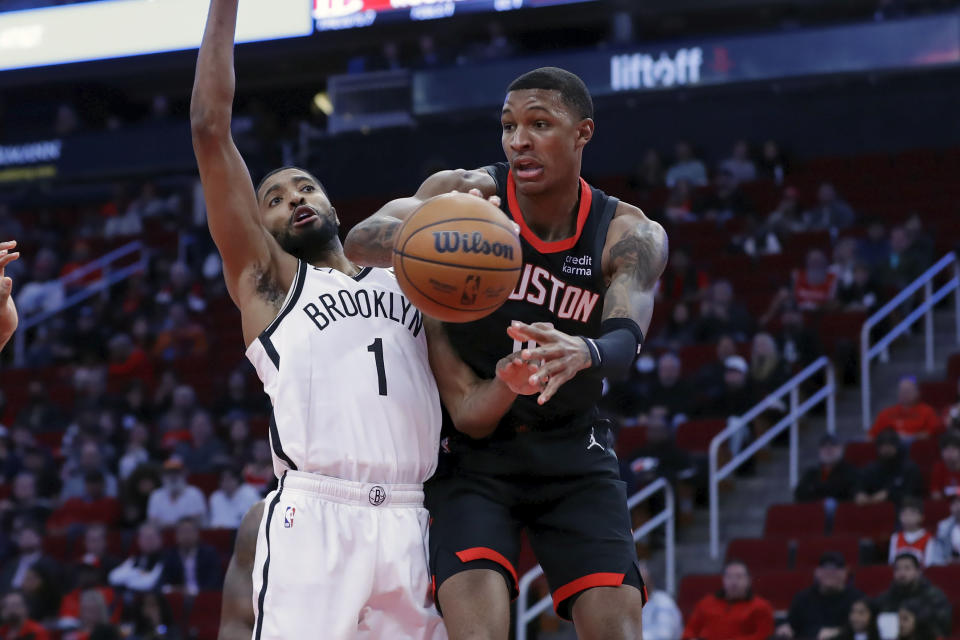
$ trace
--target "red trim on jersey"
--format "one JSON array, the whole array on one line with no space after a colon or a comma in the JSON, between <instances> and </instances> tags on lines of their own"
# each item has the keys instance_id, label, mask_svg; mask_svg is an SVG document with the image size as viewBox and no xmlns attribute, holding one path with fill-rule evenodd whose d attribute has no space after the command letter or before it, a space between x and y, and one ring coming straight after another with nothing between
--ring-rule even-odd
<instances>
[{"instance_id":1,"label":"red trim on jersey","mask_svg":"<svg viewBox=\"0 0 960 640\"><path fill-rule=\"evenodd\" d=\"M581 176L580 180L580 202L577 217L576 230L573 236L552 242L548 242L541 239L528 227L525 221L516 196L516 185L513 177L512 170L508 170L507 189L508 209L515 222L520 226L521 234L528 243L541 253L554 253L571 249L576 245L580 237L592 205L592 190Z\"/></svg>"},{"instance_id":2,"label":"red trim on jersey","mask_svg":"<svg viewBox=\"0 0 960 640\"><path fill-rule=\"evenodd\" d=\"M615 587L621 585L625 577L625 573L592 573L577 579L555 590L552 595L555 613L558 609L560 604L565 600L585 590L596 587ZM644 588L644 603L646 600L646 592Z\"/></svg>"},{"instance_id":3,"label":"red trim on jersey","mask_svg":"<svg viewBox=\"0 0 960 640\"><path fill-rule=\"evenodd\" d=\"M506 569L510 574L514 582L515 588L518 584L518 576L516 571L511 562L504 556L495 550L485 547L475 547L456 552L456 556L464 563L482 559L488 560L497 563Z\"/></svg>"}]
</instances>

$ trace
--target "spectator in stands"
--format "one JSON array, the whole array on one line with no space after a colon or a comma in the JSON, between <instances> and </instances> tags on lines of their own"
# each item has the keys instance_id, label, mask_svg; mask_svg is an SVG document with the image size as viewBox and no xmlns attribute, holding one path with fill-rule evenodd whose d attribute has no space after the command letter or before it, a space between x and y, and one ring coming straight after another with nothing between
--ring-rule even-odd
<instances>
[{"instance_id":1,"label":"spectator in stands","mask_svg":"<svg viewBox=\"0 0 960 640\"><path fill-rule=\"evenodd\" d=\"M684 631L681 612L672 597L663 590L656 589L651 575L645 563L640 563L641 576L646 587L648 595L647 601L644 605L642 613L643 640L680 640Z\"/></svg>"},{"instance_id":2,"label":"spectator in stands","mask_svg":"<svg viewBox=\"0 0 960 640\"><path fill-rule=\"evenodd\" d=\"M950 516L938 522L936 540L938 550L939 564L948 564L960 562L960 494L954 494L950 502Z\"/></svg>"},{"instance_id":3,"label":"spectator in stands","mask_svg":"<svg viewBox=\"0 0 960 640\"><path fill-rule=\"evenodd\" d=\"M863 262L858 262L853 266L852 279L848 282L841 281L838 285L837 299L844 311L871 312L875 310L882 296L881 287L872 274L868 265Z\"/></svg>"},{"instance_id":4,"label":"spectator in stands","mask_svg":"<svg viewBox=\"0 0 960 640\"><path fill-rule=\"evenodd\" d=\"M960 378L957 379L957 396L955 402L945 410L944 423L951 433L958 435L960 435Z\"/></svg>"},{"instance_id":5,"label":"spectator in stands","mask_svg":"<svg viewBox=\"0 0 960 640\"><path fill-rule=\"evenodd\" d=\"M127 528L134 528L140 523L147 518L147 511L150 498L155 490L161 486L161 469L150 461L137 467L124 483L123 502L123 525Z\"/></svg>"},{"instance_id":6,"label":"spectator in stands","mask_svg":"<svg viewBox=\"0 0 960 640\"><path fill-rule=\"evenodd\" d=\"M18 313L12 296L13 278L6 276L6 266L19 258L19 253L13 251L16 245L14 241L7 241L0 244L4 248L0 257L0 351L4 347L18 326Z\"/></svg>"},{"instance_id":7,"label":"spectator in stands","mask_svg":"<svg viewBox=\"0 0 960 640\"><path fill-rule=\"evenodd\" d=\"M856 239L849 237L845 237L837 241L833 248L832 255L832 262L829 267L830 272L836 274L838 286L842 286L853 281L853 274L856 263Z\"/></svg>"},{"instance_id":8,"label":"spectator in stands","mask_svg":"<svg viewBox=\"0 0 960 640\"><path fill-rule=\"evenodd\" d=\"M629 454L632 470L641 482L651 481L658 477L663 477L675 486L678 480L692 478L695 472L689 453L677 447L673 431L660 412L652 412L648 419L647 430L647 441L643 446Z\"/></svg>"},{"instance_id":9,"label":"spectator in stands","mask_svg":"<svg viewBox=\"0 0 960 640\"><path fill-rule=\"evenodd\" d=\"M912 376L905 376L899 380L897 393L898 403L883 410L879 413L870 431L870 436L876 438L879 433L888 428L893 429L899 436L907 441L917 438L924 438L933 436L942 430L942 424L935 410L928 404L921 401L916 378Z\"/></svg>"},{"instance_id":10,"label":"spectator in stands","mask_svg":"<svg viewBox=\"0 0 960 640\"><path fill-rule=\"evenodd\" d=\"M225 450L221 441L215 436L212 422L209 414L204 411L197 411L192 417L190 423L190 442L180 443L175 450L176 456L183 460L187 469L192 473L206 473L214 471L217 467L225 461Z\"/></svg>"},{"instance_id":11,"label":"spectator in stands","mask_svg":"<svg viewBox=\"0 0 960 640\"><path fill-rule=\"evenodd\" d=\"M30 280L23 285L17 296L18 313L26 317L42 311L51 311L60 307L65 297L65 292L63 286L57 279L57 256L53 250L47 248L39 250L29 271Z\"/></svg>"},{"instance_id":12,"label":"spectator in stands","mask_svg":"<svg viewBox=\"0 0 960 640\"><path fill-rule=\"evenodd\" d=\"M881 594L876 600L877 610L882 613L887 612L897 613L902 605L910 600L915 599L924 604L920 617L930 623L937 637L948 637L951 629L951 604L944 592L930 582L922 573L922 568L916 556L905 552L894 561L894 579L889 589Z\"/></svg>"},{"instance_id":13,"label":"spectator in stands","mask_svg":"<svg viewBox=\"0 0 960 640\"><path fill-rule=\"evenodd\" d=\"M235 529L239 527L241 521L247 510L261 498L260 493L248 484L242 482L242 475L238 469L228 463L222 467L220 474L220 484L218 489L212 493L209 499L210 527Z\"/></svg>"},{"instance_id":14,"label":"spectator in stands","mask_svg":"<svg viewBox=\"0 0 960 640\"><path fill-rule=\"evenodd\" d=\"M833 233L851 226L855 223L855 214L850 205L839 197L834 186L828 182L824 182L819 186L817 197L818 201L816 206L804 213L805 226L811 230L829 230Z\"/></svg>"},{"instance_id":15,"label":"spectator in stands","mask_svg":"<svg viewBox=\"0 0 960 640\"><path fill-rule=\"evenodd\" d=\"M837 501L848 501L854 497L854 490L859 482L858 471L853 465L843 459L844 448L835 435L826 434L819 440L819 464L806 471L795 489L795 498L798 502L825 501L831 502L834 508Z\"/></svg>"},{"instance_id":16,"label":"spectator in stands","mask_svg":"<svg viewBox=\"0 0 960 640\"><path fill-rule=\"evenodd\" d=\"M875 442L877 449L877 460L866 467L861 475L855 498L857 504L866 504L890 501L898 505L905 496L922 497L924 493L923 477L919 468L909 459L898 435L892 428L886 428L876 435Z\"/></svg>"},{"instance_id":17,"label":"spectator in stands","mask_svg":"<svg viewBox=\"0 0 960 640\"><path fill-rule=\"evenodd\" d=\"M753 213L754 209L753 205L740 189L738 180L729 169L721 168L714 177L712 192L697 206L697 210L703 213L703 219L715 221L720 224L737 217Z\"/></svg>"},{"instance_id":18,"label":"spectator in stands","mask_svg":"<svg viewBox=\"0 0 960 640\"><path fill-rule=\"evenodd\" d=\"M867 225L867 233L865 237L860 238L857 244L857 259L867 264L872 272L886 267L889 262L890 252L890 243L886 227L883 221L878 218L872 218Z\"/></svg>"},{"instance_id":19,"label":"spectator in stands","mask_svg":"<svg viewBox=\"0 0 960 640\"><path fill-rule=\"evenodd\" d=\"M723 589L715 595L708 595L698 602L694 611L688 620L683 635L684 640L766 640L774 633L774 618L772 606L765 600L755 595L751 588L752 580L747 566L740 560L731 560L725 564L723 576Z\"/></svg>"},{"instance_id":20,"label":"spectator in stands","mask_svg":"<svg viewBox=\"0 0 960 640\"><path fill-rule=\"evenodd\" d=\"M197 401L196 394L192 387L184 384L174 384L170 390L170 408L162 418L165 428L162 443L164 448L171 449L175 447L177 443L189 441L190 436L188 429L189 422L195 412L200 409Z\"/></svg>"},{"instance_id":21,"label":"spectator in stands","mask_svg":"<svg viewBox=\"0 0 960 640\"><path fill-rule=\"evenodd\" d=\"M90 589L81 593L79 605L80 629L66 632L63 636L63 640L120 640L119 632L110 621L110 613L103 594L99 590Z\"/></svg>"},{"instance_id":22,"label":"spectator in stands","mask_svg":"<svg viewBox=\"0 0 960 640\"><path fill-rule=\"evenodd\" d=\"M960 495L960 434L948 433L942 436L940 445L941 451L941 459L935 463L930 480L930 497L934 499L948 498Z\"/></svg>"},{"instance_id":23,"label":"spectator in stands","mask_svg":"<svg viewBox=\"0 0 960 640\"><path fill-rule=\"evenodd\" d=\"M179 629L175 626L168 602L163 596L156 592L144 592L138 596L134 603L133 628L133 635L139 640L179 640L181 636Z\"/></svg>"},{"instance_id":24,"label":"spectator in stands","mask_svg":"<svg viewBox=\"0 0 960 640\"><path fill-rule=\"evenodd\" d=\"M100 447L95 440L88 439L81 445L79 462L75 464L67 463L64 468L64 483L62 493L62 500L78 497L83 497L87 491L87 474L93 472L101 472L104 482L104 494L109 497L116 497L118 493L118 484L116 478L108 469L103 460Z\"/></svg>"},{"instance_id":25,"label":"spectator in stands","mask_svg":"<svg viewBox=\"0 0 960 640\"><path fill-rule=\"evenodd\" d=\"M665 180L667 186L673 188L680 180L686 180L693 186L706 186L708 182L706 168L703 162L696 158L689 143L685 141L680 141L675 146L675 163L668 169Z\"/></svg>"},{"instance_id":26,"label":"spectator in stands","mask_svg":"<svg viewBox=\"0 0 960 640\"><path fill-rule=\"evenodd\" d=\"M150 434L145 424L137 420L130 426L125 450L118 463L119 476L121 480L126 480L136 468L150 459L150 453L148 448L150 441Z\"/></svg>"},{"instance_id":27,"label":"spectator in stands","mask_svg":"<svg viewBox=\"0 0 960 640\"><path fill-rule=\"evenodd\" d=\"M263 492L266 488L275 478L273 467L272 454L268 442L264 439L258 439L253 442L251 453L251 460L244 468L244 481L259 491Z\"/></svg>"},{"instance_id":28,"label":"spectator in stands","mask_svg":"<svg viewBox=\"0 0 960 640\"><path fill-rule=\"evenodd\" d=\"M166 320L156 339L153 350L154 357L168 361L186 358L194 358L202 356L206 353L208 346L206 332L202 326L189 318L183 304L175 303L170 305Z\"/></svg>"},{"instance_id":29,"label":"spectator in stands","mask_svg":"<svg viewBox=\"0 0 960 640\"><path fill-rule=\"evenodd\" d=\"M735 142L732 151L732 155L720 163L720 168L729 172L738 183L754 181L757 176L757 171L756 166L750 156L749 147L747 141L742 139Z\"/></svg>"},{"instance_id":30,"label":"spectator in stands","mask_svg":"<svg viewBox=\"0 0 960 640\"><path fill-rule=\"evenodd\" d=\"M186 595L196 595L199 591L219 589L222 583L221 561L218 552L210 546L200 542L200 528L196 520L188 517L180 520L176 527L176 548L168 551L161 580L161 585L182 589Z\"/></svg>"},{"instance_id":31,"label":"spectator in stands","mask_svg":"<svg viewBox=\"0 0 960 640\"><path fill-rule=\"evenodd\" d=\"M120 504L118 500L105 494L105 484L103 471L86 471L84 478L85 488L83 495L68 498L49 519L48 525L52 531L66 533L76 527L96 523L100 523L112 526L120 520Z\"/></svg>"},{"instance_id":32,"label":"spectator in stands","mask_svg":"<svg viewBox=\"0 0 960 640\"><path fill-rule=\"evenodd\" d=\"M830 633L822 633L820 640L880 640L876 618L871 600L866 597L861 597L853 603L843 626L835 636Z\"/></svg>"},{"instance_id":33,"label":"spectator in stands","mask_svg":"<svg viewBox=\"0 0 960 640\"><path fill-rule=\"evenodd\" d=\"M150 521L162 527L172 526L185 517L195 517L204 523L206 519L206 501L202 492L197 488L187 483L186 471L183 461L174 455L163 464L163 485L152 492L148 503L147 514Z\"/></svg>"},{"instance_id":34,"label":"spectator in stands","mask_svg":"<svg viewBox=\"0 0 960 640\"><path fill-rule=\"evenodd\" d=\"M835 297L838 277L829 270L829 263L826 256L822 251L815 249L807 253L804 270L795 269L792 275L793 281L793 297L799 310L812 311L821 310L830 305Z\"/></svg>"},{"instance_id":35,"label":"spectator in stands","mask_svg":"<svg viewBox=\"0 0 960 640\"><path fill-rule=\"evenodd\" d=\"M782 253L782 246L776 234L767 225L761 225L756 215L749 214L744 217L744 227L741 232L733 236L731 243L732 248L752 257L767 255L774 255Z\"/></svg>"},{"instance_id":36,"label":"spectator in stands","mask_svg":"<svg viewBox=\"0 0 960 640\"><path fill-rule=\"evenodd\" d=\"M732 337L728 335L723 335L716 341L716 359L702 367L697 375L696 386L702 396L708 396L718 392L724 386L725 362L730 356L737 355L737 346Z\"/></svg>"},{"instance_id":37,"label":"spectator in stands","mask_svg":"<svg viewBox=\"0 0 960 640\"><path fill-rule=\"evenodd\" d=\"M10 501L0 502L0 509L2 513L3 532L8 534L14 529L16 524L26 521L39 522L45 522L51 513L50 502L38 496L36 475L29 471L21 471L14 479Z\"/></svg>"},{"instance_id":38,"label":"spectator in stands","mask_svg":"<svg viewBox=\"0 0 960 640\"><path fill-rule=\"evenodd\" d=\"M652 342L653 346L673 350L678 350L695 342L695 336L697 329L697 324L690 314L689 307L684 303L678 303L673 306L670 317L663 328Z\"/></svg>"},{"instance_id":39,"label":"spectator in stands","mask_svg":"<svg viewBox=\"0 0 960 640\"><path fill-rule=\"evenodd\" d=\"M43 449L35 444L31 444L23 449L23 468L32 473L36 479L37 494L44 500L51 500L59 497L62 483L57 473L56 467L50 455Z\"/></svg>"},{"instance_id":40,"label":"spectator in stands","mask_svg":"<svg viewBox=\"0 0 960 640\"><path fill-rule=\"evenodd\" d=\"M7 483L11 482L22 467L23 463L20 457L11 447L9 432L6 427L0 424L0 482ZM1 388L0 391L0 420L5 412L6 399Z\"/></svg>"},{"instance_id":41,"label":"spectator in stands","mask_svg":"<svg viewBox=\"0 0 960 640\"><path fill-rule=\"evenodd\" d=\"M64 264L60 271L59 277L63 278L87 265L92 259L92 255L90 246L88 242L81 239L75 240L72 247L69 261ZM87 285L93 284L101 279L103 274L101 269L97 269L82 276L77 280L73 280L67 284L67 291L71 293Z\"/></svg>"},{"instance_id":42,"label":"spectator in stands","mask_svg":"<svg viewBox=\"0 0 960 640\"><path fill-rule=\"evenodd\" d=\"M227 455L234 461L241 461L246 460L249 456L251 443L250 426L249 421L245 418L237 416L229 419L228 424L228 438L226 444Z\"/></svg>"},{"instance_id":43,"label":"spectator in stands","mask_svg":"<svg viewBox=\"0 0 960 640\"><path fill-rule=\"evenodd\" d=\"M704 298L708 291L709 281L707 273L697 267L690 259L688 251L681 247L672 249L669 262L661 278L659 292L665 301L691 303Z\"/></svg>"},{"instance_id":44,"label":"spectator in stands","mask_svg":"<svg viewBox=\"0 0 960 640\"><path fill-rule=\"evenodd\" d=\"M758 177L772 180L778 185L782 184L788 170L787 158L778 145L775 140L767 140L764 144L759 162L757 167L758 171Z\"/></svg>"},{"instance_id":45,"label":"spectator in stands","mask_svg":"<svg viewBox=\"0 0 960 640\"><path fill-rule=\"evenodd\" d=\"M16 555L9 559L0 571L0 589L14 588L18 589L22 588L27 571L32 567L36 565L42 566L48 573L55 576L59 575L57 563L42 552L43 535L41 525L35 522L25 522L14 535L18 551Z\"/></svg>"},{"instance_id":46,"label":"spectator in stands","mask_svg":"<svg viewBox=\"0 0 960 640\"><path fill-rule=\"evenodd\" d=\"M51 401L50 394L44 382L37 380L33 380L28 384L27 395L27 401L17 414L16 424L29 427L32 433L55 431L63 430L66 426L66 419L57 403Z\"/></svg>"},{"instance_id":47,"label":"spectator in stands","mask_svg":"<svg viewBox=\"0 0 960 640\"><path fill-rule=\"evenodd\" d=\"M768 215L763 228L773 233L784 243L791 234L807 231L799 205L799 192L795 187L789 186L784 189L776 209Z\"/></svg>"},{"instance_id":48,"label":"spectator in stands","mask_svg":"<svg viewBox=\"0 0 960 640\"><path fill-rule=\"evenodd\" d=\"M891 535L889 547L889 561L892 565L898 556L909 553L916 556L921 565L930 566L937 563L938 555L937 545L934 538L923 526L924 521L923 504L921 500L913 497L905 497L901 502L899 514L900 531Z\"/></svg>"},{"instance_id":49,"label":"spectator in stands","mask_svg":"<svg viewBox=\"0 0 960 640\"><path fill-rule=\"evenodd\" d=\"M713 282L701 306L701 312L696 335L697 340L701 342L711 342L723 335L728 335L737 341L745 341L751 336L755 329L754 319L744 306L735 300L733 286L728 280L721 279Z\"/></svg>"},{"instance_id":50,"label":"spectator in stands","mask_svg":"<svg viewBox=\"0 0 960 640\"><path fill-rule=\"evenodd\" d=\"M750 375L751 383L758 398L762 398L770 394L784 384L790 376L789 370L778 350L776 342L769 333L757 333L753 339L751 347ZM779 413L783 413L782 409Z\"/></svg>"},{"instance_id":51,"label":"spectator in stands","mask_svg":"<svg viewBox=\"0 0 960 640\"><path fill-rule=\"evenodd\" d=\"M0 628L0 638L7 640L48 640L49 636L45 628L37 621L30 619L27 604L22 592L13 590L6 593L3 597L0 613L0 620L2 624Z\"/></svg>"},{"instance_id":52,"label":"spectator in stands","mask_svg":"<svg viewBox=\"0 0 960 640\"><path fill-rule=\"evenodd\" d=\"M908 600L901 605L898 614L899 629L898 640L937 640L938 636L933 630L930 621L926 619L926 607L924 603L916 600Z\"/></svg>"},{"instance_id":53,"label":"spectator in stands","mask_svg":"<svg viewBox=\"0 0 960 640\"><path fill-rule=\"evenodd\" d=\"M882 279L889 286L897 290L903 289L921 275L929 265L924 254L912 244L909 233L905 227L899 226L890 230L890 251L887 263L882 271Z\"/></svg>"},{"instance_id":54,"label":"spectator in stands","mask_svg":"<svg viewBox=\"0 0 960 640\"><path fill-rule=\"evenodd\" d=\"M676 184L672 186L664 207L664 217L666 222L672 224L678 224L697 221L697 217L693 210L693 188L689 180L684 178L678 180Z\"/></svg>"},{"instance_id":55,"label":"spectator in stands","mask_svg":"<svg viewBox=\"0 0 960 640\"><path fill-rule=\"evenodd\" d=\"M121 614L121 605L120 600L113 588L107 585L105 578L106 573L102 568L93 563L83 562L77 569L74 583L76 587L64 595L59 610L58 628L66 630L73 630L79 628L81 624L81 600L84 592L91 590L97 590L102 595L112 623L119 623Z\"/></svg>"},{"instance_id":56,"label":"spectator in stands","mask_svg":"<svg viewBox=\"0 0 960 640\"><path fill-rule=\"evenodd\" d=\"M110 364L108 368L108 380L129 382L135 380L139 381L148 386L153 386L154 380L153 368L147 353L133 342L128 334L119 334L110 339L107 346L110 356Z\"/></svg>"},{"instance_id":57,"label":"spectator in stands","mask_svg":"<svg viewBox=\"0 0 960 640\"><path fill-rule=\"evenodd\" d=\"M669 424L675 424L679 421L683 422L690 409L690 400L694 392L689 382L682 377L682 361L672 352L665 352L657 361L657 374L650 387L643 401L643 411L655 406L663 406L667 412Z\"/></svg>"},{"instance_id":58,"label":"spectator in stands","mask_svg":"<svg viewBox=\"0 0 960 640\"><path fill-rule=\"evenodd\" d=\"M907 234L909 240L910 246L908 250L917 260L925 268L933 263L935 258L935 245L933 237L924 229L922 216L914 211L907 219L904 224L904 228Z\"/></svg>"},{"instance_id":59,"label":"spectator in stands","mask_svg":"<svg viewBox=\"0 0 960 640\"><path fill-rule=\"evenodd\" d=\"M845 558L842 553L828 551L822 554L814 573L814 584L794 597L789 610L787 621L776 629L776 637L781 638L794 638L808 640L820 640L825 636L833 637L838 634L846 622L852 605L864 596L861 592L848 584L848 572Z\"/></svg>"},{"instance_id":60,"label":"spectator in stands","mask_svg":"<svg viewBox=\"0 0 960 640\"><path fill-rule=\"evenodd\" d=\"M150 591L159 586L160 578L164 568L163 544L160 529L155 525L149 522L141 525L138 530L137 537L138 554L130 557L109 573L109 582L113 587L125 589L132 591Z\"/></svg>"},{"instance_id":61,"label":"spectator in stands","mask_svg":"<svg viewBox=\"0 0 960 640\"><path fill-rule=\"evenodd\" d=\"M93 566L104 572L108 573L120 563L120 559L113 555L108 548L108 531L107 526L101 523L94 523L87 526L84 532L81 560L81 566Z\"/></svg>"},{"instance_id":62,"label":"spectator in stands","mask_svg":"<svg viewBox=\"0 0 960 640\"><path fill-rule=\"evenodd\" d=\"M749 410L756 403L756 399L749 376L749 366L745 359L738 355L733 355L726 358L724 363L723 386L713 391L702 412L706 416L723 418L741 415Z\"/></svg>"},{"instance_id":63,"label":"spectator in stands","mask_svg":"<svg viewBox=\"0 0 960 640\"><path fill-rule=\"evenodd\" d=\"M31 618L37 620L44 621L56 618L61 598L59 579L59 571L54 575L54 567L36 563L29 568L25 573L21 590L28 603L28 610Z\"/></svg>"},{"instance_id":64,"label":"spectator in stands","mask_svg":"<svg viewBox=\"0 0 960 640\"><path fill-rule=\"evenodd\" d=\"M162 310L175 305L181 305L192 313L199 313L207 309L202 286L198 283L193 282L193 277L188 266L182 262L175 262L169 268L169 283L156 294L155 302Z\"/></svg>"},{"instance_id":65,"label":"spectator in stands","mask_svg":"<svg viewBox=\"0 0 960 640\"><path fill-rule=\"evenodd\" d=\"M650 148L645 151L642 159L635 169L629 180L629 186L634 189L642 192L646 192L663 186L665 178L662 159L658 151L654 148Z\"/></svg>"}]
</instances>

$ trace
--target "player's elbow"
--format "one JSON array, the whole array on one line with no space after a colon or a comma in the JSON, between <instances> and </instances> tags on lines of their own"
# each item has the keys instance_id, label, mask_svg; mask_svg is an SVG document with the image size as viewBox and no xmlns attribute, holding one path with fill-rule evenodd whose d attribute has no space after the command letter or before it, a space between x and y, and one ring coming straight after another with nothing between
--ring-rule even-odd
<instances>
[{"instance_id":1,"label":"player's elbow","mask_svg":"<svg viewBox=\"0 0 960 640\"><path fill-rule=\"evenodd\" d=\"M482 439L488 437L493 434L496 429L498 422L485 420L481 417L473 413L469 415L451 415L455 429L473 439Z\"/></svg>"},{"instance_id":2,"label":"player's elbow","mask_svg":"<svg viewBox=\"0 0 960 640\"><path fill-rule=\"evenodd\" d=\"M219 110L209 108L201 101L194 100L191 104L190 116L191 132L195 144L205 141L223 139L230 136L230 113Z\"/></svg>"}]
</instances>

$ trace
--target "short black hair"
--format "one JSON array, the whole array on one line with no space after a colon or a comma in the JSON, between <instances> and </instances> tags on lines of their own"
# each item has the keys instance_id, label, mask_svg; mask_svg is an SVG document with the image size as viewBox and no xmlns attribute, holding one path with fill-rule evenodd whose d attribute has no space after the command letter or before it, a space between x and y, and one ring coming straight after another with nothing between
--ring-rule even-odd
<instances>
[{"instance_id":1,"label":"short black hair","mask_svg":"<svg viewBox=\"0 0 960 640\"><path fill-rule=\"evenodd\" d=\"M580 77L566 70L555 67L543 67L528 72L515 79L508 88L508 93L513 91L537 89L558 91L565 105L577 116L581 119L593 118L594 110L592 99L586 86Z\"/></svg>"},{"instance_id":2,"label":"short black hair","mask_svg":"<svg viewBox=\"0 0 960 640\"><path fill-rule=\"evenodd\" d=\"M901 512L905 510L910 509L917 511L922 515L924 512L924 506L922 500L912 496L908 496L903 498L900 504L900 510Z\"/></svg>"},{"instance_id":3,"label":"short black hair","mask_svg":"<svg viewBox=\"0 0 960 640\"><path fill-rule=\"evenodd\" d=\"M288 170L294 170L302 172L312 179L319 187L326 197L330 197L323 183L310 172L300 167L292 165L287 165L271 170L263 176L256 186L255 192L257 195L265 183L269 178L280 172Z\"/></svg>"}]
</instances>

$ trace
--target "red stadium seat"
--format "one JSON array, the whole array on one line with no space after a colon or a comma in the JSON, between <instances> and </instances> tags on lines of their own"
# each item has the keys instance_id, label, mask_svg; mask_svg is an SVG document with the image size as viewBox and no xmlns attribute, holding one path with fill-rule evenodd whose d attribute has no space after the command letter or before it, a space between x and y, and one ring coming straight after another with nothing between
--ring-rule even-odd
<instances>
[{"instance_id":1,"label":"red stadium seat","mask_svg":"<svg viewBox=\"0 0 960 640\"><path fill-rule=\"evenodd\" d=\"M726 557L727 561L734 559L743 561L753 573L764 571L785 570L789 569L789 557L790 553L788 540L784 538L769 538L751 539L742 538L732 540L727 547Z\"/></svg>"},{"instance_id":2,"label":"red stadium seat","mask_svg":"<svg viewBox=\"0 0 960 640\"><path fill-rule=\"evenodd\" d=\"M840 503L835 514L833 529L835 535L845 534L856 535L878 539L889 537L896 525L896 512L892 503L886 502L877 504L859 505L852 503Z\"/></svg>"},{"instance_id":3,"label":"red stadium seat","mask_svg":"<svg viewBox=\"0 0 960 640\"><path fill-rule=\"evenodd\" d=\"M693 375L705 366L717 359L717 348L715 343L702 343L687 346L682 348L677 354L681 362L682 371L687 375Z\"/></svg>"},{"instance_id":4,"label":"red stadium seat","mask_svg":"<svg viewBox=\"0 0 960 640\"><path fill-rule=\"evenodd\" d=\"M950 380L957 380L960 376L960 351L950 356L947 362L947 375Z\"/></svg>"},{"instance_id":5,"label":"red stadium seat","mask_svg":"<svg viewBox=\"0 0 960 640\"><path fill-rule=\"evenodd\" d=\"M690 421L678 425L676 435L676 443L679 448L692 452L707 453L712 439L726 427L726 419L703 419Z\"/></svg>"},{"instance_id":6,"label":"red stadium seat","mask_svg":"<svg viewBox=\"0 0 960 640\"><path fill-rule=\"evenodd\" d=\"M753 591L758 595L769 601L775 611L783 611L788 609L795 595L813 584L813 576L811 571L806 570L798 571L774 571L755 574L753 578Z\"/></svg>"},{"instance_id":7,"label":"red stadium seat","mask_svg":"<svg viewBox=\"0 0 960 640\"><path fill-rule=\"evenodd\" d=\"M764 531L764 537L776 536L789 538L804 535L824 535L826 519L822 503L818 502L810 503L788 504L771 505L767 510Z\"/></svg>"},{"instance_id":8,"label":"red stadium seat","mask_svg":"<svg viewBox=\"0 0 960 640\"><path fill-rule=\"evenodd\" d=\"M925 569L924 574L934 584L941 588L956 608L957 603L960 603L960 565L957 564L944 566L932 566Z\"/></svg>"},{"instance_id":9,"label":"red stadium seat","mask_svg":"<svg viewBox=\"0 0 960 640\"><path fill-rule=\"evenodd\" d=\"M677 604L683 615L684 619L688 618L698 602L704 597L722 589L722 576L718 574L692 574L683 577L680 583L677 600Z\"/></svg>"},{"instance_id":10,"label":"red stadium seat","mask_svg":"<svg viewBox=\"0 0 960 640\"><path fill-rule=\"evenodd\" d=\"M642 426L621 428L617 434L615 449L617 456L622 460L628 460L632 453L646 444L647 439L646 432L646 428Z\"/></svg>"},{"instance_id":11,"label":"red stadium seat","mask_svg":"<svg viewBox=\"0 0 960 640\"><path fill-rule=\"evenodd\" d=\"M841 313L829 313L822 316L819 323L819 332L825 351L831 355L835 354L837 345L841 341L847 341L854 345L858 345L860 333L862 327L867 318L866 313L862 312L845 312Z\"/></svg>"},{"instance_id":12,"label":"red stadium seat","mask_svg":"<svg viewBox=\"0 0 960 640\"><path fill-rule=\"evenodd\" d=\"M193 637L200 638L216 638L219 630L221 597L221 591L204 591L197 594L192 603L188 621L188 627Z\"/></svg>"},{"instance_id":13,"label":"red stadium seat","mask_svg":"<svg viewBox=\"0 0 960 640\"><path fill-rule=\"evenodd\" d=\"M796 569L811 569L817 566L822 554L829 551L841 553L851 568L860 564L860 539L855 536L820 536L798 538L796 550L795 565Z\"/></svg>"},{"instance_id":14,"label":"red stadium seat","mask_svg":"<svg viewBox=\"0 0 960 640\"><path fill-rule=\"evenodd\" d=\"M928 437L915 440L911 443L909 453L912 460L923 469L931 470L933 466L940 458L940 452L938 438L934 437Z\"/></svg>"},{"instance_id":15,"label":"red stadium seat","mask_svg":"<svg viewBox=\"0 0 960 640\"><path fill-rule=\"evenodd\" d=\"M170 611L172 620L179 626L183 628L185 621L185 606L183 592L173 591L165 594L165 595Z\"/></svg>"},{"instance_id":16,"label":"red stadium seat","mask_svg":"<svg viewBox=\"0 0 960 640\"><path fill-rule=\"evenodd\" d=\"M845 444L844 459L851 464L858 467L864 467L873 462L877 459L876 444L872 442L855 441Z\"/></svg>"},{"instance_id":17,"label":"red stadium seat","mask_svg":"<svg viewBox=\"0 0 960 640\"><path fill-rule=\"evenodd\" d=\"M857 567L854 572L854 585L869 597L874 598L889 588L893 579L893 571L891 566L885 565L870 565L866 566Z\"/></svg>"},{"instance_id":18,"label":"red stadium seat","mask_svg":"<svg viewBox=\"0 0 960 640\"><path fill-rule=\"evenodd\" d=\"M935 532L938 524L940 521L950 516L950 499L944 499L937 500L931 499L926 499L924 503L925 526L928 531Z\"/></svg>"},{"instance_id":19,"label":"red stadium seat","mask_svg":"<svg viewBox=\"0 0 960 640\"><path fill-rule=\"evenodd\" d=\"M208 497L219 488L220 477L218 473L197 473L189 475L188 483L198 488Z\"/></svg>"},{"instance_id":20,"label":"red stadium seat","mask_svg":"<svg viewBox=\"0 0 960 640\"><path fill-rule=\"evenodd\" d=\"M205 529L201 531L200 537L202 541L216 549L222 556L229 557L232 553L234 541L236 533L235 529L216 528L212 529Z\"/></svg>"},{"instance_id":21,"label":"red stadium seat","mask_svg":"<svg viewBox=\"0 0 960 640\"><path fill-rule=\"evenodd\" d=\"M938 410L951 404L957 400L957 383L953 380L942 380L936 381L921 382L919 385L921 399Z\"/></svg>"}]
</instances>

